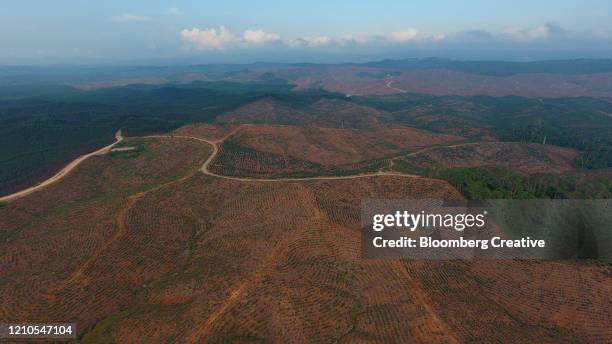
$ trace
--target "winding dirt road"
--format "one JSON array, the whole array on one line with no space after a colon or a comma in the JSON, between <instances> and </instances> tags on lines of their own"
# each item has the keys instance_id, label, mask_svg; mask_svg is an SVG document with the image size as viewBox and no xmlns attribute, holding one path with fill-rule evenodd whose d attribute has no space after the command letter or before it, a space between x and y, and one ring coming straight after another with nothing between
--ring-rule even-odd
<instances>
[{"instance_id":1,"label":"winding dirt road","mask_svg":"<svg viewBox=\"0 0 612 344\"><path fill-rule=\"evenodd\" d=\"M395 172L376 172L353 175L339 176L323 176L291 178L292 177L282 178L259 178L237 177L222 175L213 172L209 170L209 166L219 153L219 145L225 140L241 129L241 126L219 140L213 141L191 136L175 135L160 135L146 136L153 138L181 138L197 140L208 143L213 147L213 151L209 158L205 161L200 170L205 174L214 177L237 181L248 182L260 182L303 181L326 180L341 180L362 178L382 176L394 176L416 178L425 178L418 175Z\"/></svg>"},{"instance_id":2,"label":"winding dirt road","mask_svg":"<svg viewBox=\"0 0 612 344\"><path fill-rule=\"evenodd\" d=\"M407 93L408 91L394 87L393 88L392 84L394 81L395 80L390 80L386 83L386 87L393 90L398 92L401 93Z\"/></svg>"},{"instance_id":3,"label":"winding dirt road","mask_svg":"<svg viewBox=\"0 0 612 344\"><path fill-rule=\"evenodd\" d=\"M96 151L79 157L72 161L53 176L46 180L36 185L15 193L1 197L0 198L0 202L7 203L18 199L28 195L48 186L58 181L67 175L83 161L93 156L106 153L111 150L113 146L114 146L123 140L122 132L120 128L115 135L116 140L115 142Z\"/></svg>"},{"instance_id":4,"label":"winding dirt road","mask_svg":"<svg viewBox=\"0 0 612 344\"><path fill-rule=\"evenodd\" d=\"M175 135L153 135L143 137L145 138L177 138L190 139L204 142L212 146L213 152L203 164L200 169L202 173L214 177L243 182L272 182L293 181L297 182L304 181L327 180L342 180L386 176L390 176L416 178L426 178L419 175L396 172L382 172L384 171L342 176L323 176L287 178L259 178L237 177L221 175L210 171L209 166L219 153L219 145L244 127L244 125L238 127L224 137L218 140L209 140L193 136ZM91 153L82 156L76 159L67 165L57 174L41 183L26 189L10 195L0 197L0 202L7 203L31 194L56 182L64 177L86 159L93 156L107 153L117 144L123 140L121 130L118 130L115 136L117 140L116 142ZM453 145L428 147L405 155L403 156L412 156L427 151L442 147L457 147L476 143L461 143Z\"/></svg>"},{"instance_id":5,"label":"winding dirt road","mask_svg":"<svg viewBox=\"0 0 612 344\"><path fill-rule=\"evenodd\" d=\"M270 268L276 266L279 258L285 256L290 247L288 241L278 245L257 269L241 283L231 291L229 295L205 321L197 325L187 339L188 344L198 342L205 338L217 320L221 317L233 306L237 303L250 286L263 279ZM144 138L179 138L196 140L212 145L213 153L205 160L199 170L209 176L244 182L270 182L328 180L341 180L385 176L393 176L415 178L425 178L421 176L394 172L379 172L342 176L327 176L296 178L280 178L270 179L244 178L220 175L210 171L209 166L219 153L219 145L245 126L239 126L224 137L218 140L208 140L192 136L174 135L156 135L148 136ZM103 253L126 233L127 227L125 220L126 214L139 199L147 193L184 180L191 177L196 171L179 179L133 195L127 198L126 206L115 216L116 230L108 240L87 259L74 270L66 280L51 290L48 296L49 302L53 302L58 292L71 285L88 282L84 272L92 264L101 257ZM92 156L109 152L114 146L123 140L121 129L115 135L117 141L96 151L80 157L70 163L54 176L39 184L11 195L0 198L1 202L10 202L30 194L52 184L64 177L86 159ZM425 293L423 293L419 286L407 273L403 267L399 266L399 271L407 276L409 282L416 291L416 298L420 301L436 327L448 335L449 343L457 343L458 341L453 333L448 327L437 315ZM416 154L435 147L430 147L419 151L408 154Z\"/></svg>"}]
</instances>

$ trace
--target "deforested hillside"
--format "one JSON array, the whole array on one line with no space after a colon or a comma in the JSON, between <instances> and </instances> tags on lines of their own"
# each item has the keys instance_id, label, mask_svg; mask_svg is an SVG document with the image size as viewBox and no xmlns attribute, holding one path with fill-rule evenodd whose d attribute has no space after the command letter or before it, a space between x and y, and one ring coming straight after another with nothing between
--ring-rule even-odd
<instances>
[{"instance_id":1,"label":"deforested hillside","mask_svg":"<svg viewBox=\"0 0 612 344\"><path fill-rule=\"evenodd\" d=\"M25 321L35 314L39 322L68 317L79 324L79 339L85 343L134 341L195 343L253 340L279 342L305 341L452 342L511 340L521 342L598 342L612 337L606 320L611 315L604 298L609 294L609 266L590 262L441 262L361 259L360 206L362 199L441 199L462 203L463 197L446 181L406 176L376 176L344 180L284 181L231 180L199 173L198 168L211 150L208 144L186 137L130 139L123 146L143 146L138 152L123 151L89 160L60 182L31 196L0 207L2 229L0 287L10 298L0 308L0 320ZM486 324L476 320L486 316ZM40 220L31 222L32 213Z\"/></svg>"},{"instance_id":2,"label":"deforested hillside","mask_svg":"<svg viewBox=\"0 0 612 344\"><path fill-rule=\"evenodd\" d=\"M503 67L498 70L496 76L491 73L476 73L466 70L454 70L441 65L422 68L403 68L398 66L386 68L351 66L336 66L328 69L315 69L307 70L296 68L293 74L285 71L279 73L297 85L296 89L320 88L328 91L354 95L380 95L404 93L421 93L441 96L448 95L471 96L475 95L537 97L549 98L562 97L611 97L610 88L612 84L612 74L607 67L599 73L545 73L510 73L506 76Z\"/></svg>"},{"instance_id":3,"label":"deforested hillside","mask_svg":"<svg viewBox=\"0 0 612 344\"><path fill-rule=\"evenodd\" d=\"M393 117L388 113L380 111L370 107L353 103L350 98L328 97L321 97L310 100L301 100L294 97L264 97L217 117L217 122L237 124L244 123L297 125L342 128L365 128L395 123Z\"/></svg>"}]
</instances>

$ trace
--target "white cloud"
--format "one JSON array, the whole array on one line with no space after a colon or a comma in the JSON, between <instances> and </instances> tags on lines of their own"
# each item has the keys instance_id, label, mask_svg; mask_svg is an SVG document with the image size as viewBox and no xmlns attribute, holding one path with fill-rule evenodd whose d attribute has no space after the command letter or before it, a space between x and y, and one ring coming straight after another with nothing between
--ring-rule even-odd
<instances>
[{"instance_id":1,"label":"white cloud","mask_svg":"<svg viewBox=\"0 0 612 344\"><path fill-rule=\"evenodd\" d=\"M183 41L190 43L200 50L213 49L222 49L228 47L245 47L249 45L261 45L274 43L278 43L287 47L296 48L321 48L335 46L341 47L371 44L378 42L388 42L399 43L428 40L434 42L443 40L447 37L443 34L433 35L428 35L420 34L416 29L412 28L382 36L378 35L346 35L338 37L334 37L325 35L306 37L300 37L288 40L282 40L278 34L264 31L263 29L250 29L243 31L242 36L236 36L223 26L217 28L208 28L204 29L196 28L182 30L180 34Z\"/></svg>"},{"instance_id":2,"label":"white cloud","mask_svg":"<svg viewBox=\"0 0 612 344\"><path fill-rule=\"evenodd\" d=\"M243 38L244 42L251 44L261 44L273 42L280 40L280 36L275 33L268 33L260 29L255 30L245 30L243 34Z\"/></svg>"},{"instance_id":3,"label":"white cloud","mask_svg":"<svg viewBox=\"0 0 612 344\"><path fill-rule=\"evenodd\" d=\"M427 33L422 33L415 28L410 27L404 30L395 32L382 36L375 36L377 40L381 41L380 40L398 44L412 42L439 42L446 39L450 36L445 33L437 33L433 34Z\"/></svg>"},{"instance_id":4,"label":"white cloud","mask_svg":"<svg viewBox=\"0 0 612 344\"><path fill-rule=\"evenodd\" d=\"M261 46L272 43L278 47L322 49L329 48L365 47L363 49L372 49L391 45L400 46L416 44L423 46L427 45L436 46L467 43L472 44L482 43L491 44L526 44L554 38L570 38L574 36L555 23L547 23L533 28L511 27L501 32L494 33L482 30L473 30L456 32L429 33L420 31L413 27L398 31L385 34L364 34L336 36L325 35L300 37L288 40L282 40L278 33L266 32L263 28L245 30L240 34L235 35L223 26L203 29L197 28L185 29L180 32L182 40L200 50L234 48L245 48L251 46Z\"/></svg>"},{"instance_id":5,"label":"white cloud","mask_svg":"<svg viewBox=\"0 0 612 344\"><path fill-rule=\"evenodd\" d=\"M417 39L419 34L418 30L414 28L408 28L408 29L401 31L392 33L387 37L390 41L401 42L412 41Z\"/></svg>"},{"instance_id":6,"label":"white cloud","mask_svg":"<svg viewBox=\"0 0 612 344\"><path fill-rule=\"evenodd\" d=\"M194 44L196 48L201 50L216 49L223 49L229 44L235 42L235 38L231 32L223 26L220 26L218 30L214 28L199 29L194 27L190 30L185 29L181 31L181 40Z\"/></svg>"},{"instance_id":7,"label":"white cloud","mask_svg":"<svg viewBox=\"0 0 612 344\"><path fill-rule=\"evenodd\" d=\"M338 46L342 47L374 44L387 42L394 43L403 43L417 41L425 41L438 42L447 38L446 34L440 34L430 35L420 34L415 28L410 28L406 30L385 35L366 35L362 34L354 35L345 35L337 37L333 37L324 35L311 37L301 37L285 41L285 45L294 48L307 47L314 48L318 48L334 46Z\"/></svg>"},{"instance_id":8,"label":"white cloud","mask_svg":"<svg viewBox=\"0 0 612 344\"><path fill-rule=\"evenodd\" d=\"M566 34L566 32L559 24L555 23L546 23L546 24L530 29L526 29L521 27L513 26L515 27L510 27L504 30L503 34L515 40L520 41L532 41L545 40L553 36L562 36Z\"/></svg>"},{"instance_id":9,"label":"white cloud","mask_svg":"<svg viewBox=\"0 0 612 344\"><path fill-rule=\"evenodd\" d=\"M310 47L321 47L329 45L332 43L332 38L331 38L327 36L316 36L318 37L307 38L305 39Z\"/></svg>"},{"instance_id":10,"label":"white cloud","mask_svg":"<svg viewBox=\"0 0 612 344\"><path fill-rule=\"evenodd\" d=\"M178 17L183 15L183 13L179 8L173 7L168 10L168 14Z\"/></svg>"},{"instance_id":11,"label":"white cloud","mask_svg":"<svg viewBox=\"0 0 612 344\"><path fill-rule=\"evenodd\" d=\"M134 14L128 13L121 13L116 15L115 15L110 18L112 21L119 22L143 22L149 21L153 20L149 17Z\"/></svg>"},{"instance_id":12,"label":"white cloud","mask_svg":"<svg viewBox=\"0 0 612 344\"><path fill-rule=\"evenodd\" d=\"M285 43L290 47L295 47L293 48L302 47L308 47L317 48L321 47L328 46L337 41L336 41L330 37L326 36L318 36L314 37L304 37L293 39Z\"/></svg>"}]
</instances>

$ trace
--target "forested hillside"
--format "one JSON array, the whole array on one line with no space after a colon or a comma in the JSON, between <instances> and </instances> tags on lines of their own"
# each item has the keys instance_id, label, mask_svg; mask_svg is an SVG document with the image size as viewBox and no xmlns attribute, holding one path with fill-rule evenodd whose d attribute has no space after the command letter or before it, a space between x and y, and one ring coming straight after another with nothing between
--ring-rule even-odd
<instances>
[{"instance_id":1,"label":"forested hillside","mask_svg":"<svg viewBox=\"0 0 612 344\"><path fill-rule=\"evenodd\" d=\"M60 167L73 158L114 141L114 133L121 128L126 135L138 135L167 132L187 123L213 121L217 115L270 93L288 92L286 85L278 82L263 84L216 83L196 82L192 84L168 86L132 86L86 91L59 86L33 87L29 92L25 87L3 88L0 92L0 123L0 195L9 193L35 183L52 174Z\"/></svg>"},{"instance_id":2,"label":"forested hillside","mask_svg":"<svg viewBox=\"0 0 612 344\"><path fill-rule=\"evenodd\" d=\"M119 129L129 136L168 132L188 123L201 122L240 123L261 123L340 128L412 127L435 133L450 134L467 141L499 141L528 142L568 147L579 151L572 164L581 169L598 169L612 167L612 102L602 98L537 98L470 96L437 96L409 93L390 95L355 97L314 89L295 91L294 86L271 75L259 76L256 81L197 81L186 83L155 85L139 85L83 90L61 85L14 86L0 88L0 162L3 167L0 173L0 194L7 194L36 183L52 174L71 159L112 142L114 133Z\"/></svg>"}]
</instances>

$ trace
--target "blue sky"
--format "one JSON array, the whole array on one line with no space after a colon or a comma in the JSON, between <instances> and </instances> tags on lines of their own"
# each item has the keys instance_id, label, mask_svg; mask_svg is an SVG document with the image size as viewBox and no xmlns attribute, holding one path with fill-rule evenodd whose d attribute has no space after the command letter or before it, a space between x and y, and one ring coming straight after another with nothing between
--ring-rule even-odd
<instances>
[{"instance_id":1,"label":"blue sky","mask_svg":"<svg viewBox=\"0 0 612 344\"><path fill-rule=\"evenodd\" d=\"M52 63L107 64L146 63L150 64L273 61L333 62L346 61L362 61L385 58L436 56L464 59L506 59L510 60L579 57L612 57L612 2L603 0L475 1L399 1L382 0L374 1L268 1L119 1L22 0L3 3L0 13L0 64L39 64Z\"/></svg>"}]
</instances>

